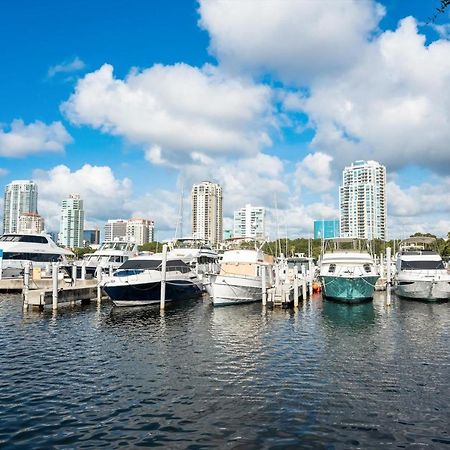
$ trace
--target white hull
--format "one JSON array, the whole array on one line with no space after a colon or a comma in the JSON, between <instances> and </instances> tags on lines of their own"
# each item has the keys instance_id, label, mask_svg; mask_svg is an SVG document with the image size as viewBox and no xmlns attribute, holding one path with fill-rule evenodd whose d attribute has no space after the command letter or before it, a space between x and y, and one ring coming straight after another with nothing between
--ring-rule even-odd
<instances>
[{"instance_id":1,"label":"white hull","mask_svg":"<svg viewBox=\"0 0 450 450\"><path fill-rule=\"evenodd\" d=\"M395 287L395 293L401 297L433 301L444 300L450 300L450 283L447 281L442 281L424 280L422 281L413 281L408 284L397 284Z\"/></svg>"},{"instance_id":2,"label":"white hull","mask_svg":"<svg viewBox=\"0 0 450 450\"><path fill-rule=\"evenodd\" d=\"M240 276L226 275L218 275L211 282L207 289L212 298L214 306L223 306L227 305L254 302L262 300L262 282L261 277Z\"/></svg>"}]
</instances>

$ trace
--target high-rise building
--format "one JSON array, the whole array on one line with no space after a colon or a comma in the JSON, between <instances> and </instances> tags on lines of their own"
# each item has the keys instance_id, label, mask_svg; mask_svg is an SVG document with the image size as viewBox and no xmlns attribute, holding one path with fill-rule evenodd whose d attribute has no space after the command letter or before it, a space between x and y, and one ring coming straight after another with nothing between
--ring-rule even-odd
<instances>
[{"instance_id":1,"label":"high-rise building","mask_svg":"<svg viewBox=\"0 0 450 450\"><path fill-rule=\"evenodd\" d=\"M100 231L97 225L94 229L84 230L83 233L83 238L84 244L85 246L96 245L100 244Z\"/></svg>"},{"instance_id":2,"label":"high-rise building","mask_svg":"<svg viewBox=\"0 0 450 450\"><path fill-rule=\"evenodd\" d=\"M134 242L138 245L142 245L154 241L154 221L150 220L138 218L132 218L127 221L126 233L128 242Z\"/></svg>"},{"instance_id":3,"label":"high-rise building","mask_svg":"<svg viewBox=\"0 0 450 450\"><path fill-rule=\"evenodd\" d=\"M340 236L340 224L338 219L333 220L318 220L314 221L314 239L322 239L335 238Z\"/></svg>"},{"instance_id":4,"label":"high-rise building","mask_svg":"<svg viewBox=\"0 0 450 450\"><path fill-rule=\"evenodd\" d=\"M8 184L5 189L4 202L3 231L5 233L14 233L18 232L19 226L19 219L22 214L27 213L32 213L37 214L38 189L36 183L30 180L16 180Z\"/></svg>"},{"instance_id":5,"label":"high-rise building","mask_svg":"<svg viewBox=\"0 0 450 450\"><path fill-rule=\"evenodd\" d=\"M352 237L370 239L386 239L387 214L386 195L386 168L375 161L357 161L344 169L343 173L342 184L339 195L340 209L340 231L341 237Z\"/></svg>"},{"instance_id":6,"label":"high-rise building","mask_svg":"<svg viewBox=\"0 0 450 450\"><path fill-rule=\"evenodd\" d=\"M127 220L121 219L109 219L104 226L104 232L103 237L104 235L103 242L122 241L127 241Z\"/></svg>"},{"instance_id":7,"label":"high-rise building","mask_svg":"<svg viewBox=\"0 0 450 450\"><path fill-rule=\"evenodd\" d=\"M206 240L212 244L217 244L223 240L223 220L222 189L220 185L206 181L198 184L193 185L191 194L192 204L192 233L194 238Z\"/></svg>"},{"instance_id":8,"label":"high-rise building","mask_svg":"<svg viewBox=\"0 0 450 450\"><path fill-rule=\"evenodd\" d=\"M18 232L21 233L36 234L41 234L44 230L44 220L39 214L35 213L24 213L20 215L19 220Z\"/></svg>"},{"instance_id":9,"label":"high-rise building","mask_svg":"<svg viewBox=\"0 0 450 450\"><path fill-rule=\"evenodd\" d=\"M83 246L84 216L83 201L78 194L70 194L68 198L63 200L62 204L60 222L60 231L58 240L61 245L72 248Z\"/></svg>"},{"instance_id":10,"label":"high-rise building","mask_svg":"<svg viewBox=\"0 0 450 450\"><path fill-rule=\"evenodd\" d=\"M265 239L265 208L261 207L254 207L248 204L246 206L234 212L234 216L233 237L249 238L254 239Z\"/></svg>"}]
</instances>

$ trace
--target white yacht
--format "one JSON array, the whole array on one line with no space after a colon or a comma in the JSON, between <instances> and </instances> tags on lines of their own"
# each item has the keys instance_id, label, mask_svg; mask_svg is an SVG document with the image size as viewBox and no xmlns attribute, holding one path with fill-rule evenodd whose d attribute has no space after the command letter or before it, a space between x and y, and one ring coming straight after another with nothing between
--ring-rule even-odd
<instances>
[{"instance_id":1,"label":"white yacht","mask_svg":"<svg viewBox=\"0 0 450 450\"><path fill-rule=\"evenodd\" d=\"M189 237L176 239L168 243L169 253L169 257L178 258L190 266L197 274L202 281L208 274L217 273L219 267L218 262L219 257L218 253L214 250L204 240Z\"/></svg>"},{"instance_id":2,"label":"white yacht","mask_svg":"<svg viewBox=\"0 0 450 450\"><path fill-rule=\"evenodd\" d=\"M413 243L411 239L404 241L400 251L397 255L396 270L393 283L394 287L394 291L398 296L406 298L430 301L446 301L450 300L450 276L439 254L431 250L427 250L425 246L430 245L431 240L424 241L422 237L421 243L417 238Z\"/></svg>"},{"instance_id":3,"label":"white yacht","mask_svg":"<svg viewBox=\"0 0 450 450\"><path fill-rule=\"evenodd\" d=\"M57 246L49 235L45 234L29 234L9 233L0 237L0 255L2 252L2 277L17 277L22 275L26 263L31 262L33 267L39 267L43 269L53 262L58 262L63 266L68 266L68 260L75 256L70 250Z\"/></svg>"},{"instance_id":4,"label":"white yacht","mask_svg":"<svg viewBox=\"0 0 450 450\"><path fill-rule=\"evenodd\" d=\"M320 271L319 275L322 285L324 298L327 298L347 303L356 303L372 299L374 290L375 284L379 277L374 260L367 247L367 243L363 240L348 238L334 238L326 241L320 262Z\"/></svg>"},{"instance_id":5,"label":"white yacht","mask_svg":"<svg viewBox=\"0 0 450 450\"><path fill-rule=\"evenodd\" d=\"M81 266L86 265L86 275L96 276L95 275L99 266L103 272L108 272L110 267L114 270L118 269L120 266L130 258L138 255L138 247L136 243L123 241L112 241L110 242L104 242L99 249L94 252L87 255L81 260L75 263L78 267L77 271L81 274Z\"/></svg>"},{"instance_id":6,"label":"white yacht","mask_svg":"<svg viewBox=\"0 0 450 450\"><path fill-rule=\"evenodd\" d=\"M106 277L101 284L104 291L111 299L115 306L138 306L155 304L160 302L162 253L148 255L142 255L129 259L110 277ZM202 289L201 283L197 276L185 262L168 255L166 265L166 302L178 300L187 300L201 295Z\"/></svg>"},{"instance_id":7,"label":"white yacht","mask_svg":"<svg viewBox=\"0 0 450 450\"><path fill-rule=\"evenodd\" d=\"M273 257L269 255L265 255L261 250L230 250L224 252L220 265L220 273L211 275L211 283L206 287L212 299L214 306L218 306L260 301L262 300L262 267L266 266L266 280L268 288L271 285L273 272Z\"/></svg>"}]
</instances>

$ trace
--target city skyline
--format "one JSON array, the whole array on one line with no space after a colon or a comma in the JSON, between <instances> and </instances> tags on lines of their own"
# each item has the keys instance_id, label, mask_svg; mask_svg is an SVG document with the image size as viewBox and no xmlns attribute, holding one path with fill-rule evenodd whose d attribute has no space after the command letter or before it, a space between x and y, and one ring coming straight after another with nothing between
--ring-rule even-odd
<instances>
[{"instance_id":1,"label":"city skyline","mask_svg":"<svg viewBox=\"0 0 450 450\"><path fill-rule=\"evenodd\" d=\"M315 219L334 219L339 213L338 188L342 169L359 159L380 161L387 169L388 220L390 237L401 238L419 230L445 236L450 226L450 131L446 125L450 118L450 102L446 88L450 74L450 43L448 37L449 12L438 16L435 23L426 23L435 6L422 1L400 2L392 0L336 2L263 2L219 2L211 0L176 2L123 2L99 0L89 13L92 20L85 24L84 9L67 3L21 4L6 2L0 8L1 15L10 19L0 31L5 68L0 75L0 183L16 179L32 179L39 185L40 209L49 230L58 229L59 201L74 191L86 199L87 228L101 227L109 217L151 217L158 225L158 239L173 238L180 209L180 191L205 178L221 185L226 193L224 205L224 229L233 228L233 212L249 202L266 208L267 235L276 236L276 211L288 236L311 235ZM189 198L185 195L183 223L189 224ZM325 34L319 31L321 22L331 25Z\"/></svg>"}]
</instances>

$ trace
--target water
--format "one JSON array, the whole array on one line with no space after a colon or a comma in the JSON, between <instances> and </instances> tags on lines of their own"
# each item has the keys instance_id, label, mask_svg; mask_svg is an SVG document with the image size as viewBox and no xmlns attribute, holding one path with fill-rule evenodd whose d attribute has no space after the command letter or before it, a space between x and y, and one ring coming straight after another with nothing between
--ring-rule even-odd
<instances>
[{"instance_id":1,"label":"water","mask_svg":"<svg viewBox=\"0 0 450 450\"><path fill-rule=\"evenodd\" d=\"M57 312L22 312L19 297L0 297L0 448L102 448L160 446L166 448L231 448L235 449L344 448L414 447L419 448L450 448L450 305L418 303L393 299L393 307L385 308L383 292L372 303L356 306L324 302L318 297L301 306L297 312L281 310L263 312L260 304L213 309L206 301L193 301L181 306L170 305L162 317L157 307L141 309L117 309L106 303L99 308L95 305L61 309Z\"/></svg>"}]
</instances>

